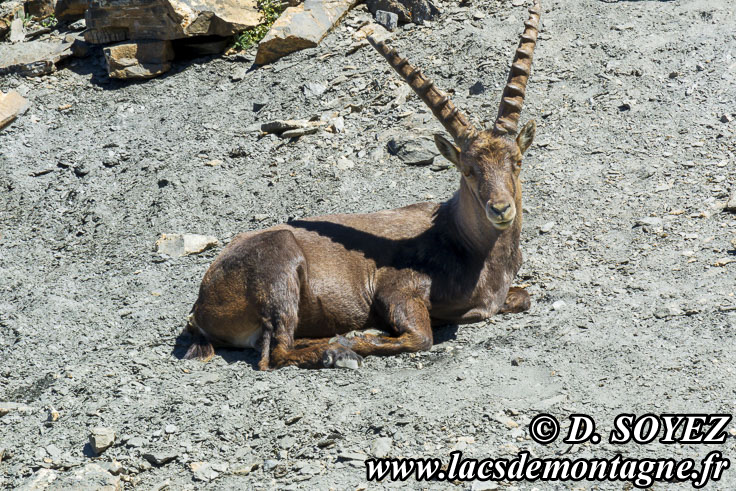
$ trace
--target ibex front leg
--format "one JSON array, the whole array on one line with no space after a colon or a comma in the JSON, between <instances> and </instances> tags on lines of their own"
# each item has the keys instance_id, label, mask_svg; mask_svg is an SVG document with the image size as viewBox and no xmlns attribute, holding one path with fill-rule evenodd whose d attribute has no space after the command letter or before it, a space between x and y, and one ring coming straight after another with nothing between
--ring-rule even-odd
<instances>
[{"instance_id":1,"label":"ibex front leg","mask_svg":"<svg viewBox=\"0 0 736 491\"><path fill-rule=\"evenodd\" d=\"M356 353L362 356L385 356L408 352L427 351L433 346L433 338L430 317L425 301L417 296L409 296L402 292L394 292L383 297L379 296L381 313L390 326L397 332L397 336L380 336L368 334L359 335L348 340L347 346ZM411 293L416 295L416 291Z\"/></svg>"}]
</instances>

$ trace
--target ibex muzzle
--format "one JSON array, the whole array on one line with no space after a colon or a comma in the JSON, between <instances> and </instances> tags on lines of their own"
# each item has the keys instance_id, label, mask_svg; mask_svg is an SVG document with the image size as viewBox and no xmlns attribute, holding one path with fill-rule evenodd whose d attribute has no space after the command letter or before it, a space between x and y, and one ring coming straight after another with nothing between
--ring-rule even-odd
<instances>
[{"instance_id":1,"label":"ibex muzzle","mask_svg":"<svg viewBox=\"0 0 736 491\"><path fill-rule=\"evenodd\" d=\"M491 129L478 131L433 82L382 42L368 39L428 106L453 138L453 143L440 135L434 136L440 152L462 172L457 192L445 203L423 203L369 214L333 215L298 220L259 231L240 234L224 249L205 274L187 328L194 338L185 358L210 359L216 346L260 348L259 370L294 365L307 368L357 366L364 356L428 350L433 345L432 325L473 323L499 312L519 312L530 308L529 296L523 289L510 287L523 259L519 245L522 213L520 175L522 156L534 139L534 121L517 130L538 31L540 4L535 0L513 62L496 121ZM381 335L364 332L372 326L387 332ZM356 330L364 333L348 338L340 335Z\"/></svg>"}]
</instances>

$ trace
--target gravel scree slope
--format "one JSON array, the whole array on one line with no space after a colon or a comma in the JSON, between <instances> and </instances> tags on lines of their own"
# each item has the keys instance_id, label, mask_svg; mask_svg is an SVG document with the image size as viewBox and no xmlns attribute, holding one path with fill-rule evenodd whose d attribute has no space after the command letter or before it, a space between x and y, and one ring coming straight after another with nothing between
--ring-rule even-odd
<instances>
[{"instance_id":1,"label":"gravel scree slope","mask_svg":"<svg viewBox=\"0 0 736 491\"><path fill-rule=\"evenodd\" d=\"M523 266L516 284L527 284L534 301L528 313L498 316L480 324L439 328L431 352L367 360L360 370L309 371L289 368L268 373L254 371L255 351L221 350L209 364L179 360L183 347L175 344L207 266L234 235L294 218L337 212L365 212L450 197L460 179L456 170L404 165L385 149L390 138L437 133L441 125L369 46L348 55L355 33L370 15L359 7L317 48L295 53L233 82L231 75L251 65L248 61L213 58L178 63L169 74L140 84L106 80L101 52L39 79L0 78L0 90L16 89L30 99L30 109L0 135L0 399L28 406L0 417L0 487L17 487L44 466L55 468L60 480L86 462L121 462L126 486L146 489L168 482L172 488L357 489L366 486L361 454L446 458L453 448L473 457L511 457L524 448L538 456L609 457L615 455L702 459L714 447L734 458L734 438L721 445L623 445L541 446L528 439L528 421L541 411L565 421L570 412L592 415L605 437L616 413L733 412L735 401L736 262L719 266L735 256L736 216L721 209L736 188L735 141L736 60L735 5L727 0L622 1L544 0L540 37L521 121L537 119L537 138L524 160ZM461 4L443 1L438 22L396 30L391 43L444 89L454 89L453 100L480 125L493 122L510 61L528 12L506 0ZM344 133L321 132L292 141L260 136L254 128L269 120L308 118L335 111L343 113ZM221 246L199 255L173 259L156 254L153 244L162 232L216 235ZM115 429L116 443L97 458L85 446L90 430L98 425ZM624 483L514 483L519 489L621 488ZM367 488L469 488L471 484L381 482ZM736 489L736 470L730 469L710 489ZM151 465L142 454L176 456L164 466ZM302 88L310 81L328 88L319 97ZM192 473L192 462L205 462L209 473ZM667 482L657 489L688 488Z\"/></svg>"}]
</instances>

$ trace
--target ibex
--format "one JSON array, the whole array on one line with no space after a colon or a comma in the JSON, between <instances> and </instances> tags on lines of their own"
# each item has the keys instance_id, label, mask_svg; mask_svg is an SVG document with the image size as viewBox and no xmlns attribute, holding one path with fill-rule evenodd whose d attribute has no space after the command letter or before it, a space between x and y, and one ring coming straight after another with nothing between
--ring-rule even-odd
<instances>
[{"instance_id":1,"label":"ibex","mask_svg":"<svg viewBox=\"0 0 736 491\"><path fill-rule=\"evenodd\" d=\"M533 120L517 131L538 32L541 5L535 0L515 55L495 123L491 129L477 130L433 82L382 42L368 38L373 46L424 101L454 139L454 144L438 134L434 138L440 153L458 168L461 174L459 188L450 199L440 204L427 202L368 214L340 214L296 220L266 229L239 234L230 242L205 273L187 328L194 340L184 358L211 359L217 346L260 349L259 370L294 365L307 368L357 366L368 355L390 355L431 349L433 342L432 326L478 322L498 312L522 312L531 306L527 291L510 286L521 264L522 192L519 178L523 153L530 147L536 130ZM384 335L365 332L372 326L384 330ZM364 331L353 337L341 336L351 331Z\"/></svg>"}]
</instances>

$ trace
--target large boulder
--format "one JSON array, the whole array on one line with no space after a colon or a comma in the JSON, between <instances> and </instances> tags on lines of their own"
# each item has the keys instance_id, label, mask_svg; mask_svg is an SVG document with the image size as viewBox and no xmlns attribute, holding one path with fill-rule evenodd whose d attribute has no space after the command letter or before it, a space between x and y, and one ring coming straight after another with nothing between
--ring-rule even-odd
<instances>
[{"instance_id":1,"label":"large boulder","mask_svg":"<svg viewBox=\"0 0 736 491\"><path fill-rule=\"evenodd\" d=\"M262 20L262 15L258 9L256 0L91 0L85 15L87 30L84 38L95 45L118 41L143 39L170 40L185 38L193 36L231 36L247 29L257 26Z\"/></svg>"},{"instance_id":2,"label":"large boulder","mask_svg":"<svg viewBox=\"0 0 736 491\"><path fill-rule=\"evenodd\" d=\"M125 42L106 47L103 51L106 59L109 76L113 78L130 79L152 78L169 70L171 66L170 62L175 57L171 41L151 40L142 40L140 41Z\"/></svg>"},{"instance_id":3,"label":"large boulder","mask_svg":"<svg viewBox=\"0 0 736 491\"><path fill-rule=\"evenodd\" d=\"M359 0L306 0L303 4L287 8L280 17L276 20L267 34L260 42L257 53L255 63L259 65L270 63L290 53L308 48L316 47L329 32Z\"/></svg>"},{"instance_id":4,"label":"large boulder","mask_svg":"<svg viewBox=\"0 0 736 491\"><path fill-rule=\"evenodd\" d=\"M57 19L66 22L72 22L83 18L87 9L89 6L89 0L57 0L55 7L55 15Z\"/></svg>"}]
</instances>

